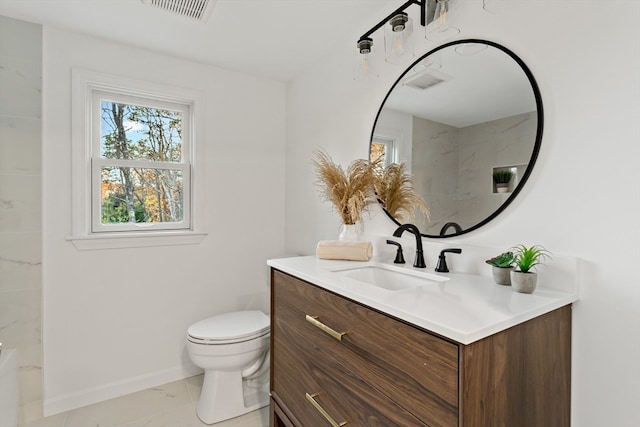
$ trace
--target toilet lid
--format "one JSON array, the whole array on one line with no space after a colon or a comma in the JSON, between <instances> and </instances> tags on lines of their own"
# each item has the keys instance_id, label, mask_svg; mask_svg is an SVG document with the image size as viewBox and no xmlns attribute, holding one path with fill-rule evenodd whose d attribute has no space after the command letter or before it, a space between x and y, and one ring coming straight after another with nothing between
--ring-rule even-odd
<instances>
[{"instance_id":1,"label":"toilet lid","mask_svg":"<svg viewBox=\"0 0 640 427\"><path fill-rule=\"evenodd\" d=\"M270 318L261 311L256 310L254 311L241 311L226 313L208 318L195 323L188 328L188 336L202 340L213 341L245 340L257 336L263 335L269 330L270 324Z\"/></svg>"}]
</instances>

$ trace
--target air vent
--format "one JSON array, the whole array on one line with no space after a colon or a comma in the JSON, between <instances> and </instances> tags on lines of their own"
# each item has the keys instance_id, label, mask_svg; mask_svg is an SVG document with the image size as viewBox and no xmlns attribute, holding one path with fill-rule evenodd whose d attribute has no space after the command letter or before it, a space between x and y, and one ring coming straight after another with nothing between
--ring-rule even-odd
<instances>
[{"instance_id":1,"label":"air vent","mask_svg":"<svg viewBox=\"0 0 640 427\"><path fill-rule=\"evenodd\" d=\"M422 90L428 89L444 82L450 79L450 76L436 71L427 71L422 73L418 74L407 79L403 83L404 85Z\"/></svg>"},{"instance_id":2,"label":"air vent","mask_svg":"<svg viewBox=\"0 0 640 427\"><path fill-rule=\"evenodd\" d=\"M156 7L177 15L203 21L207 18L216 0L140 0L145 4Z\"/></svg>"}]
</instances>

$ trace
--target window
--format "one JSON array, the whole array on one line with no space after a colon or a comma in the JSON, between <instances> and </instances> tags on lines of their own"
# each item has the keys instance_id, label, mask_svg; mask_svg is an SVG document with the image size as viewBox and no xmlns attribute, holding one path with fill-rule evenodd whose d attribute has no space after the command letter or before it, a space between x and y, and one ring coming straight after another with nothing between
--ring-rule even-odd
<instances>
[{"instance_id":1,"label":"window","mask_svg":"<svg viewBox=\"0 0 640 427\"><path fill-rule=\"evenodd\" d=\"M108 232L140 229L190 229L189 200L190 166L188 162L190 109L188 105L169 103L94 90L92 108L92 123L99 123L92 135L92 193L100 197L92 197L92 232Z\"/></svg>"},{"instance_id":2,"label":"window","mask_svg":"<svg viewBox=\"0 0 640 427\"><path fill-rule=\"evenodd\" d=\"M186 90L130 80L83 70L73 70L74 98L73 102L74 154L73 173L74 227L72 241L81 249L112 247L147 246L161 244L184 243L185 235L202 235L198 229L200 209L194 209L198 194L195 190L201 189L202 184L193 172L197 169L195 152L200 147L195 138L199 96ZM87 241L103 240L99 245Z\"/></svg>"},{"instance_id":3,"label":"window","mask_svg":"<svg viewBox=\"0 0 640 427\"><path fill-rule=\"evenodd\" d=\"M381 164L380 166L384 168L388 166L396 161L396 154L395 139L374 135L370 149L370 161L374 162L380 160Z\"/></svg>"}]
</instances>

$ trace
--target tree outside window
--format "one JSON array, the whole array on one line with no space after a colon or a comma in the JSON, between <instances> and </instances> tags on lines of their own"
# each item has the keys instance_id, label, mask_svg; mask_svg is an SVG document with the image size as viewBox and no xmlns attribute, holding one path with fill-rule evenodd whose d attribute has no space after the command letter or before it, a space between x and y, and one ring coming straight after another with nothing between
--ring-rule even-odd
<instances>
[{"instance_id":1,"label":"tree outside window","mask_svg":"<svg viewBox=\"0 0 640 427\"><path fill-rule=\"evenodd\" d=\"M183 218L183 178L180 170L121 166L103 166L101 173L101 220L102 224L124 223L180 222ZM101 157L109 159L144 160L155 162L182 162L182 118L180 112L107 101L101 101Z\"/></svg>"},{"instance_id":2,"label":"tree outside window","mask_svg":"<svg viewBox=\"0 0 640 427\"><path fill-rule=\"evenodd\" d=\"M119 94L96 91L94 95L95 123L99 123L99 132L95 136L92 161L92 185L94 196L93 215L93 232L99 232L165 229L181 229L189 227L189 191L190 167L185 158L188 129L189 106Z\"/></svg>"}]
</instances>

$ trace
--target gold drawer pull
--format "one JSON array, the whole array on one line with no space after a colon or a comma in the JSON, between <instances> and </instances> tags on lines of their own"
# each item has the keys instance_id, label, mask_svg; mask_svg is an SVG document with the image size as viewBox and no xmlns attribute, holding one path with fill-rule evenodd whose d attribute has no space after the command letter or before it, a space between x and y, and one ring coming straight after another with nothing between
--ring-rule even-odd
<instances>
[{"instance_id":1,"label":"gold drawer pull","mask_svg":"<svg viewBox=\"0 0 640 427\"><path fill-rule=\"evenodd\" d=\"M347 424L347 421L343 421L338 424L327 412L315 399L316 396L318 396L318 393L311 395L309 393L305 393L307 399L324 417L331 425L333 427L341 427Z\"/></svg>"},{"instance_id":2,"label":"gold drawer pull","mask_svg":"<svg viewBox=\"0 0 640 427\"><path fill-rule=\"evenodd\" d=\"M317 316L306 315L306 320L313 325L320 329L334 338L339 341L341 341L343 336L347 333L343 332L338 332L317 320Z\"/></svg>"}]
</instances>

